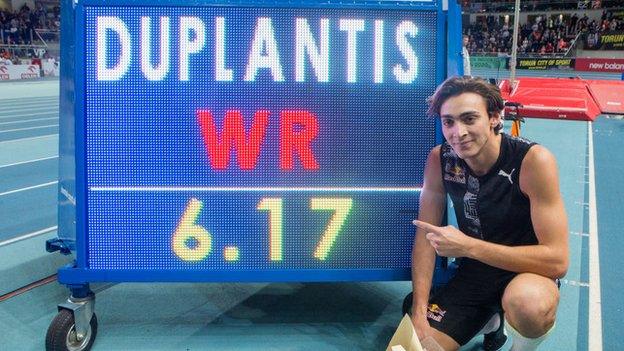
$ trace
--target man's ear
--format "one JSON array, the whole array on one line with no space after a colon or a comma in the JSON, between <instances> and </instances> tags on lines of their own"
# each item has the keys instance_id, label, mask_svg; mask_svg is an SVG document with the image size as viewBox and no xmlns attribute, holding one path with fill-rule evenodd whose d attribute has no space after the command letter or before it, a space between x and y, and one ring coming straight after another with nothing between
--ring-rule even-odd
<instances>
[{"instance_id":1,"label":"man's ear","mask_svg":"<svg viewBox=\"0 0 624 351\"><path fill-rule=\"evenodd\" d=\"M500 124L502 123L502 119L501 114L502 113L496 112L490 114L489 119L490 124L491 128L495 128Z\"/></svg>"}]
</instances>

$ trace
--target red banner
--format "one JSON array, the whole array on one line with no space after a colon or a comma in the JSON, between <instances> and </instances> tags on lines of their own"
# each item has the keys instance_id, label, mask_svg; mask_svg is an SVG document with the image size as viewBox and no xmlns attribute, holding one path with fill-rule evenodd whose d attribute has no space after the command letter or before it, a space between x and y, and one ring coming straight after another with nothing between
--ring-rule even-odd
<instances>
[{"instance_id":1,"label":"red banner","mask_svg":"<svg viewBox=\"0 0 624 351\"><path fill-rule=\"evenodd\" d=\"M0 65L0 80L26 79L35 78L40 78L40 70L39 66L33 65Z\"/></svg>"},{"instance_id":2,"label":"red banner","mask_svg":"<svg viewBox=\"0 0 624 351\"><path fill-rule=\"evenodd\" d=\"M616 73L620 73L624 72L624 59L615 59L593 58L576 58L575 65L575 70L582 71L612 72Z\"/></svg>"}]
</instances>

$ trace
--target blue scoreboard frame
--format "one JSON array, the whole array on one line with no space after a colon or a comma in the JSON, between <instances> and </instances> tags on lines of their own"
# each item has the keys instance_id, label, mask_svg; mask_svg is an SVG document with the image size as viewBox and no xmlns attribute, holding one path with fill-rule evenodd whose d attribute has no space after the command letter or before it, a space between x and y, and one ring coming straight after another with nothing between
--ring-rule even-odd
<instances>
[{"instance_id":1,"label":"blue scoreboard frame","mask_svg":"<svg viewBox=\"0 0 624 351\"><path fill-rule=\"evenodd\" d=\"M461 17L459 5L452 1L301 1L66 0L62 1L61 55L59 236L53 245L75 254L75 264L59 269L59 281L73 288L93 282L184 281L330 281L409 280L412 242L424 165L429 149L441 141L438 120L427 117L425 100L445 77L461 73Z\"/></svg>"}]
</instances>

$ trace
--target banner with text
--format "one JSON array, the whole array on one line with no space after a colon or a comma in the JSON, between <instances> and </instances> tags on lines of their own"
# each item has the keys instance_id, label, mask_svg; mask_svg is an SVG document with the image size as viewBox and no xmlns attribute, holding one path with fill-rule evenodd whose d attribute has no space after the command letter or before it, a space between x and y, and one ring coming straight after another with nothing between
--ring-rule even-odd
<instances>
[{"instance_id":1,"label":"banner with text","mask_svg":"<svg viewBox=\"0 0 624 351\"><path fill-rule=\"evenodd\" d=\"M35 65L0 65L0 80L12 80L21 79L40 78L40 70L39 66Z\"/></svg>"},{"instance_id":2,"label":"banner with text","mask_svg":"<svg viewBox=\"0 0 624 351\"><path fill-rule=\"evenodd\" d=\"M585 71L608 72L620 73L624 72L624 59L615 59L593 58L576 58L575 65L575 69L579 71Z\"/></svg>"},{"instance_id":3,"label":"banner with text","mask_svg":"<svg viewBox=\"0 0 624 351\"><path fill-rule=\"evenodd\" d=\"M568 58L518 58L516 68L519 69L539 70L556 69L573 69L574 65L574 59Z\"/></svg>"},{"instance_id":4,"label":"banner with text","mask_svg":"<svg viewBox=\"0 0 624 351\"><path fill-rule=\"evenodd\" d=\"M589 50L624 50L624 31L607 31L599 33L598 32L585 34L584 39L584 49Z\"/></svg>"}]
</instances>

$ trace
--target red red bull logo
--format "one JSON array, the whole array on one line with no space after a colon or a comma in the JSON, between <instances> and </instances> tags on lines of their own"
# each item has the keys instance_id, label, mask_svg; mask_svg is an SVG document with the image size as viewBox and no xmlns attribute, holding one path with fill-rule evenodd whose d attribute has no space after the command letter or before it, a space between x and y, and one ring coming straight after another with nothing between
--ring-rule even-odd
<instances>
[{"instance_id":1,"label":"red red bull logo","mask_svg":"<svg viewBox=\"0 0 624 351\"><path fill-rule=\"evenodd\" d=\"M446 312L446 311L441 309L438 304L430 304L428 307L427 314L427 318L430 319L440 322L444 316Z\"/></svg>"},{"instance_id":2,"label":"red red bull logo","mask_svg":"<svg viewBox=\"0 0 624 351\"><path fill-rule=\"evenodd\" d=\"M462 167L455 163L454 165L451 161L445 163L444 181L446 180L458 183L465 184L466 180L465 173Z\"/></svg>"}]
</instances>

